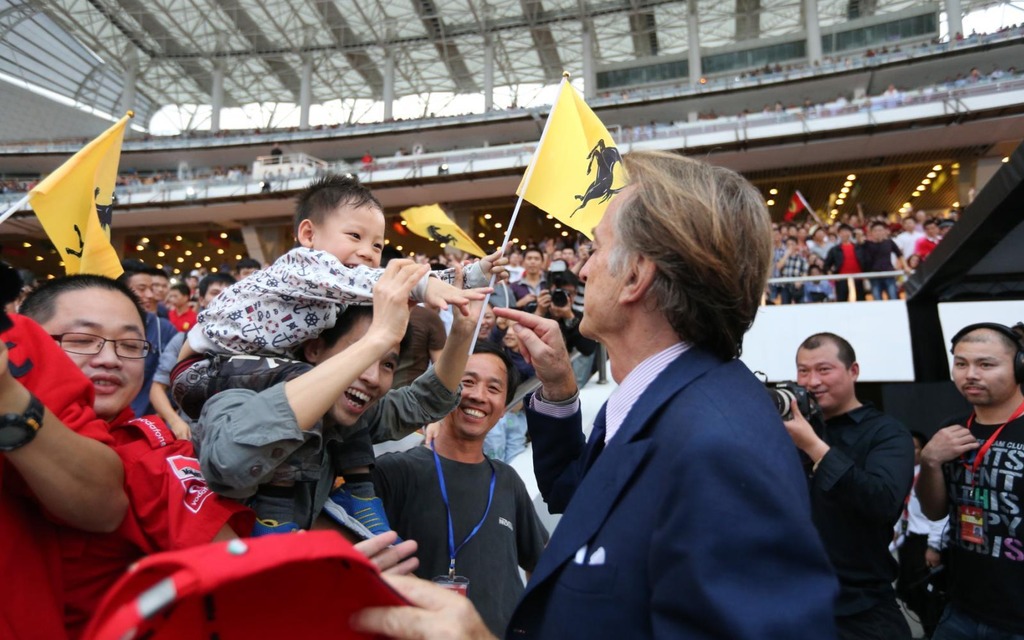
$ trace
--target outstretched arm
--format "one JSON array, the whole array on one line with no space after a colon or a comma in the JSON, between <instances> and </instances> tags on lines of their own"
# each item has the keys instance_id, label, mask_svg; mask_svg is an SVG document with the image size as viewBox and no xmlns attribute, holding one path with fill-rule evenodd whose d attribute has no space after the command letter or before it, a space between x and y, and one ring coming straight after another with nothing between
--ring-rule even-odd
<instances>
[{"instance_id":1,"label":"outstretched arm","mask_svg":"<svg viewBox=\"0 0 1024 640\"><path fill-rule=\"evenodd\" d=\"M87 531L108 532L115 530L123 518L128 503L123 490L123 466L114 451L102 443L74 432L47 408L44 413L41 427L34 438L23 447L1 454L18 471L41 505L51 514L73 526ZM4 341L0 340L0 413L23 413L29 405L31 393L11 375L8 363L8 350ZM68 360L67 367L75 366Z\"/></svg>"}]
</instances>

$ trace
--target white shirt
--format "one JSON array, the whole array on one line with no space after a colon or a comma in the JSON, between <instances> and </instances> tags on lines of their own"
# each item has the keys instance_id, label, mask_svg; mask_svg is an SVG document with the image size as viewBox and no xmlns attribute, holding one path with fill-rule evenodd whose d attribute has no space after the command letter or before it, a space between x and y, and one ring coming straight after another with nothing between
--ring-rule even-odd
<instances>
[{"instance_id":1,"label":"white shirt","mask_svg":"<svg viewBox=\"0 0 1024 640\"><path fill-rule=\"evenodd\" d=\"M691 347L688 343L679 342L649 357L636 366L610 395L606 407L606 430L604 440L606 445L620 428L637 400L656 378L676 359ZM570 416L577 412L580 406L578 398L568 405L558 405L549 403L535 395L531 398L531 408L543 415L556 418L562 418Z\"/></svg>"}]
</instances>

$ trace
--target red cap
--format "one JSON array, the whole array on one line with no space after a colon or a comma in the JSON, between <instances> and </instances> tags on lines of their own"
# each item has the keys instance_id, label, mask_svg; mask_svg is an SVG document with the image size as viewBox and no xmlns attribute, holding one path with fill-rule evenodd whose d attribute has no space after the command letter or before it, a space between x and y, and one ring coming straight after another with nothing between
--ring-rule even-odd
<instances>
[{"instance_id":1,"label":"red cap","mask_svg":"<svg viewBox=\"0 0 1024 640\"><path fill-rule=\"evenodd\" d=\"M382 580L377 567L341 536L333 531L314 531L235 540L148 556L118 581L105 596L82 640L107 640L145 637L151 640L178 638L232 640L236 639L325 637L349 639L373 637L348 629L350 615L367 606L393 606L407 603Z\"/></svg>"}]
</instances>

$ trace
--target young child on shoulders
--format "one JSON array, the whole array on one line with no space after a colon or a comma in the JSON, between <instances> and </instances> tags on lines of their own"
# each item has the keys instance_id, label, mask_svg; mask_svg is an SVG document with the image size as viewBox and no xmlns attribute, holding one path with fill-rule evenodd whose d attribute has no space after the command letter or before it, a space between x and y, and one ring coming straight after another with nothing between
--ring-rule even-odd
<instances>
[{"instance_id":1,"label":"young child on shoulders","mask_svg":"<svg viewBox=\"0 0 1024 640\"><path fill-rule=\"evenodd\" d=\"M200 315L192 328L172 376L173 395L185 413L197 420L207 399L221 390L239 387L257 388L296 376L309 366L296 361L295 350L334 326L340 313L349 305L372 305L374 286L385 270L379 268L384 243L385 221L382 204L356 179L331 174L314 182L298 196L295 220L297 246L263 270L257 271L222 292ZM490 277L507 278L500 250L462 269L460 275L453 269L426 274L414 289L409 299L437 308L458 307L464 314L470 301L484 299ZM228 374L231 355L275 360L267 376L241 376ZM350 482L349 489L365 495L361 488ZM467 289L457 288L450 283L461 281ZM362 474L364 469L352 469L350 474Z\"/></svg>"}]
</instances>

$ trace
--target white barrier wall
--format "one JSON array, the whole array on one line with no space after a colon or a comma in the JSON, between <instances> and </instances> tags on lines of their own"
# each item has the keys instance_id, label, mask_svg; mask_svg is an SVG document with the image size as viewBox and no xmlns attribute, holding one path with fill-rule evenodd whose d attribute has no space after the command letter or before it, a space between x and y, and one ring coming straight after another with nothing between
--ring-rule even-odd
<instances>
[{"instance_id":1,"label":"white barrier wall","mask_svg":"<svg viewBox=\"0 0 1024 640\"><path fill-rule=\"evenodd\" d=\"M842 336L854 347L860 367L860 382L912 382L914 378L910 333L905 301L809 304L774 306L762 306L751 329L745 336L741 359L751 370L765 372L769 381L796 380L795 355L800 343L811 334L826 331Z\"/></svg>"},{"instance_id":2,"label":"white barrier wall","mask_svg":"<svg viewBox=\"0 0 1024 640\"><path fill-rule=\"evenodd\" d=\"M944 340L947 348L950 344L951 338L962 328L970 324L985 322L993 322L1011 326L1019 322L1024 322L1024 301L1018 300L1011 301L997 301L944 303L938 304L938 311L943 330ZM952 356L947 350L947 359L952 367Z\"/></svg>"}]
</instances>

